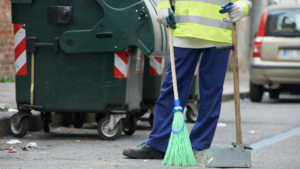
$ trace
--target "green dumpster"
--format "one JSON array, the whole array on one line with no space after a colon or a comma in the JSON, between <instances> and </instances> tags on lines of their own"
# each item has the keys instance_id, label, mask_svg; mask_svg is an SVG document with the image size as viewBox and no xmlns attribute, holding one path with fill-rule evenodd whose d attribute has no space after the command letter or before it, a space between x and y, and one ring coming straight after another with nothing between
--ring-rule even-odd
<instances>
[{"instance_id":1,"label":"green dumpster","mask_svg":"<svg viewBox=\"0 0 300 169\"><path fill-rule=\"evenodd\" d=\"M198 63L197 67L195 71L194 77L192 83L188 97L188 99L186 105L186 120L191 123L197 122L196 121L198 113L198 105L200 97L199 88L199 68L201 59L200 57L200 61Z\"/></svg>"},{"instance_id":2,"label":"green dumpster","mask_svg":"<svg viewBox=\"0 0 300 169\"><path fill-rule=\"evenodd\" d=\"M143 74L145 55L162 57L168 55L168 47L166 30L156 20L155 2L151 0L129 0L125 1L113 0L108 1L99 0L12 0L12 21L15 25L16 67L16 100L19 112L12 116L10 126L12 134L17 137L23 137L27 131L27 120L33 110L40 111L43 120L45 132L49 132L49 124L51 120L51 112L61 113L74 113L74 126L80 128L83 123L83 113L95 113L98 124L98 132L102 139L112 140L118 138L123 130L126 134L130 135L134 133L136 124L137 112L140 108L140 104L142 100Z\"/></svg>"},{"instance_id":3,"label":"green dumpster","mask_svg":"<svg viewBox=\"0 0 300 169\"><path fill-rule=\"evenodd\" d=\"M161 87L165 77L165 71L167 67L168 61L168 57L153 57L149 58L145 58L145 64L143 82L142 99L140 112L140 116L143 116L150 108L151 112L149 118L147 119L140 118L141 120L148 121L150 121L149 122L152 128L153 123L155 104L157 99L159 98L161 90Z\"/></svg>"}]
</instances>

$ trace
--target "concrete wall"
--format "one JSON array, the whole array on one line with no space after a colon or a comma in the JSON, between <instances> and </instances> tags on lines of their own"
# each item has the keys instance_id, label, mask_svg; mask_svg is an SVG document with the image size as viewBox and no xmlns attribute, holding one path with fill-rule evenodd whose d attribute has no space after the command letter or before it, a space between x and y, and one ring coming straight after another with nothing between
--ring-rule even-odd
<instances>
[{"instance_id":1,"label":"concrete wall","mask_svg":"<svg viewBox=\"0 0 300 169\"><path fill-rule=\"evenodd\" d=\"M14 39L13 26L11 23L11 5L10 0L0 0L0 75L4 75L14 74Z\"/></svg>"},{"instance_id":2,"label":"concrete wall","mask_svg":"<svg viewBox=\"0 0 300 169\"><path fill-rule=\"evenodd\" d=\"M269 0L251 0L251 1L253 5L252 13L250 17L243 18L238 24L238 32L239 52L239 62L240 70L245 71L249 70L250 61L251 56L252 58L252 51L254 39L254 36L257 31L259 27L261 16L264 10L268 5L269 4Z\"/></svg>"}]
</instances>

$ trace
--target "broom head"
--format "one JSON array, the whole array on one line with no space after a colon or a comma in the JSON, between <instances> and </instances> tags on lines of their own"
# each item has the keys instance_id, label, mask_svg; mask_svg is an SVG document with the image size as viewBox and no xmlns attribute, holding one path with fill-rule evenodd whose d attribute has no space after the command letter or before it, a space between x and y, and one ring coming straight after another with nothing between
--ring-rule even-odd
<instances>
[{"instance_id":1,"label":"broom head","mask_svg":"<svg viewBox=\"0 0 300 169\"><path fill-rule=\"evenodd\" d=\"M183 115L183 110L181 106L180 107L180 103L179 99L174 101L175 106L173 110L174 115L173 119L171 136L169 141L168 146L162 165L173 166L194 166L196 165L196 161L193 153L189 136L188 132Z\"/></svg>"}]
</instances>

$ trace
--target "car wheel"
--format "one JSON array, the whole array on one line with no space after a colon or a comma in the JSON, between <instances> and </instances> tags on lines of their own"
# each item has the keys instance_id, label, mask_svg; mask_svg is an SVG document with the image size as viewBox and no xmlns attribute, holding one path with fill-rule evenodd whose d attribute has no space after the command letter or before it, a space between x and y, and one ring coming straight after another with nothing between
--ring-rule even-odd
<instances>
[{"instance_id":1,"label":"car wheel","mask_svg":"<svg viewBox=\"0 0 300 169\"><path fill-rule=\"evenodd\" d=\"M272 99L278 99L280 94L280 92L278 91L270 91L269 94L269 98Z\"/></svg>"},{"instance_id":2,"label":"car wheel","mask_svg":"<svg viewBox=\"0 0 300 169\"><path fill-rule=\"evenodd\" d=\"M250 98L252 102L261 102L263 94L263 86L259 85L257 85L253 84L250 80Z\"/></svg>"}]
</instances>

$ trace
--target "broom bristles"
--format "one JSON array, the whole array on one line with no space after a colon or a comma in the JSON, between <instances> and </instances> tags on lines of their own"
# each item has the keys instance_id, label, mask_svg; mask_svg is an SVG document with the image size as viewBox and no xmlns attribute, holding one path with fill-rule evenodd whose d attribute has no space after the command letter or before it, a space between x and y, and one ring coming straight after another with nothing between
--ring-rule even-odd
<instances>
[{"instance_id":1,"label":"broom bristles","mask_svg":"<svg viewBox=\"0 0 300 169\"><path fill-rule=\"evenodd\" d=\"M171 132L171 136L169 141L168 146L162 165L173 166L194 166L196 165L196 161L193 153L191 144L187 128L185 124L183 116L182 111L175 111L173 120L172 129L178 132L182 127L184 123L184 129L177 134L173 132Z\"/></svg>"}]
</instances>

